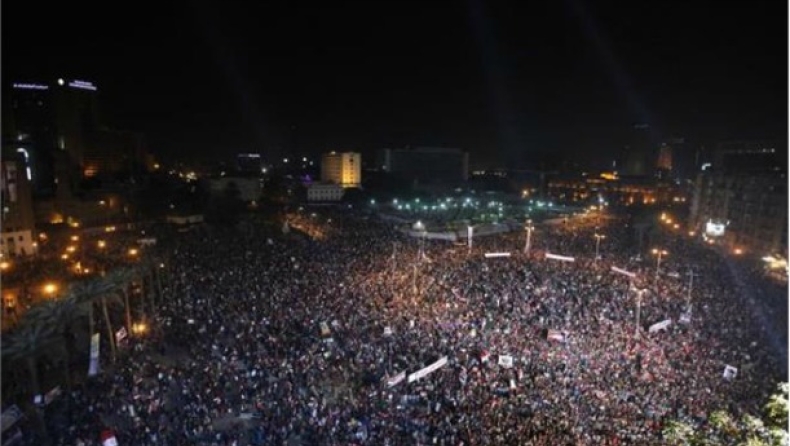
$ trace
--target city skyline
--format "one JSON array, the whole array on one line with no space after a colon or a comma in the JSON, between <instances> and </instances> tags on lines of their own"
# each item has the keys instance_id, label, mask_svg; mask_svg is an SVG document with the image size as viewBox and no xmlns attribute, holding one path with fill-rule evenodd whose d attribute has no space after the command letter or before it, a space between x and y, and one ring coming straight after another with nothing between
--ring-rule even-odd
<instances>
[{"instance_id":1,"label":"city skyline","mask_svg":"<svg viewBox=\"0 0 790 446\"><path fill-rule=\"evenodd\" d=\"M52 82L59 77L81 79L97 84L105 122L145 134L151 151L168 159L202 158L227 159L239 152L271 153L274 148L317 154L336 148L349 148L369 157L376 149L415 146L457 147L470 152L471 161L523 166L538 156L558 154L583 160L617 157L635 123L649 124L654 144L679 136L696 145L734 139L787 139L787 5L761 1L746 8L721 3L612 5L571 0L538 4L490 3L472 1L414 6L387 1L242 7L240 3L181 2L114 13L106 6L90 11L34 3L4 4L4 82ZM25 34L25 28L45 31Z\"/></svg>"}]
</instances>

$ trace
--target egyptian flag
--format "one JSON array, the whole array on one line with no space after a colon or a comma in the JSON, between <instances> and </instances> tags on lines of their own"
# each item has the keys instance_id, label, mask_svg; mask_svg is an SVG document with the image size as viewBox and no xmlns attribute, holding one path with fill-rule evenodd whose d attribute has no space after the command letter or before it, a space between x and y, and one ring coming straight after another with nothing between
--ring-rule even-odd
<instances>
[{"instance_id":1,"label":"egyptian flag","mask_svg":"<svg viewBox=\"0 0 790 446\"><path fill-rule=\"evenodd\" d=\"M106 430L102 431L100 437L102 446L118 446L118 443L116 439L115 435L113 431L109 429L104 429Z\"/></svg>"}]
</instances>

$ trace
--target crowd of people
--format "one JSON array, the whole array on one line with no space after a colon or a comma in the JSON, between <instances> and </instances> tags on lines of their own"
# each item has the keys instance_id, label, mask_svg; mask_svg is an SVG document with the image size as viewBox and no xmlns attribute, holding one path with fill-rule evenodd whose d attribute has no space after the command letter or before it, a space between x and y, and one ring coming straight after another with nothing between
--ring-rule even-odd
<instances>
[{"instance_id":1,"label":"crowd of people","mask_svg":"<svg viewBox=\"0 0 790 446\"><path fill-rule=\"evenodd\" d=\"M266 232L251 222L237 229L208 227L162 238L157 247L168 260L156 331L134 339L117 362L47 408L46 420L57 445L96 445L103 430L112 429L120 445L364 445L576 445L661 444L661 427L671 418L703 425L712 410L757 414L778 381L783 381L786 361L769 340L773 333L750 311L759 304L748 300L725 261L714 251L680 238L667 237L662 248L668 251L657 277L655 259L635 248L632 232L623 221L602 221L600 228L579 225L537 226L527 254L523 232L477 239L470 250L465 242L418 242L371 215L323 209L296 217L290 231ZM690 319L679 320L688 309L689 269L694 269ZM415 380L405 377L439 361L438 369ZM594 259L595 231L608 237L600 244L600 259ZM575 257L574 262L546 259L545 252ZM611 271L612 265L637 274L634 280ZM737 376L727 380L722 375L726 365L737 368ZM648 327L671 318L666 329L651 333ZM485 252L511 252L511 257L485 258ZM321 234L320 240L304 234Z\"/></svg>"}]
</instances>

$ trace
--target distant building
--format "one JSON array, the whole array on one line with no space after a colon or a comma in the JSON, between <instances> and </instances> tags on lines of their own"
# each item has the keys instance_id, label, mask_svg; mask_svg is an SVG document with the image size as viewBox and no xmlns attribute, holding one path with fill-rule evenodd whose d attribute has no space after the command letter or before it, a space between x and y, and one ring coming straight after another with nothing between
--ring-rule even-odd
<instances>
[{"instance_id":1,"label":"distant building","mask_svg":"<svg viewBox=\"0 0 790 446\"><path fill-rule=\"evenodd\" d=\"M340 153L336 152L331 152L323 155L321 167L321 181L325 183L331 183L339 185L344 188L359 187L361 183L361 156L359 153L349 152Z\"/></svg>"},{"instance_id":2,"label":"distant building","mask_svg":"<svg viewBox=\"0 0 790 446\"><path fill-rule=\"evenodd\" d=\"M37 245L34 238L35 231L33 206L30 182L25 174L24 159L22 155L13 153L8 156L4 156L0 165L0 186L2 206L2 232L0 236L0 250L3 256L22 256L35 254L37 250Z\"/></svg>"},{"instance_id":3,"label":"distant building","mask_svg":"<svg viewBox=\"0 0 790 446\"><path fill-rule=\"evenodd\" d=\"M98 89L94 83L80 80L59 79L51 83L16 82L4 87L3 116L3 146L26 150L25 171L29 169L34 197L53 197L59 184L67 181L76 183L83 176L91 177L104 173L112 173L135 165L144 166L146 159L140 136L129 132L122 132L102 127L98 99ZM68 179L58 175L58 171L76 177ZM55 166L60 162L66 162L67 168Z\"/></svg>"},{"instance_id":4,"label":"distant building","mask_svg":"<svg viewBox=\"0 0 790 446\"><path fill-rule=\"evenodd\" d=\"M714 155L712 164L698 174L690 214L690 225L702 231L709 222L722 225L725 229L722 239L727 246L762 255L785 253L787 249L788 201L788 187L786 166L787 146L768 142L730 142L720 144Z\"/></svg>"},{"instance_id":5,"label":"distant building","mask_svg":"<svg viewBox=\"0 0 790 446\"><path fill-rule=\"evenodd\" d=\"M634 177L620 176L610 172L605 172L598 175L575 175L559 176L551 179L548 185L549 197L553 199L567 202L596 202L599 197L605 199L609 204L626 206L637 205L649 205L664 204L674 202L685 202L688 198L670 182L659 181L650 177Z\"/></svg>"},{"instance_id":6,"label":"distant building","mask_svg":"<svg viewBox=\"0 0 790 446\"><path fill-rule=\"evenodd\" d=\"M261 198L263 190L263 184L261 179L256 176L224 176L207 179L209 190L212 195L220 195L228 192L229 189L236 189L238 192L238 196L242 201L247 202L257 201Z\"/></svg>"},{"instance_id":7,"label":"distant building","mask_svg":"<svg viewBox=\"0 0 790 446\"><path fill-rule=\"evenodd\" d=\"M383 149L380 155L380 164L385 171L414 183L426 185L435 184L458 185L467 181L469 173L469 154L456 148L419 147L407 148L400 149Z\"/></svg>"},{"instance_id":8,"label":"distant building","mask_svg":"<svg viewBox=\"0 0 790 446\"><path fill-rule=\"evenodd\" d=\"M261 174L263 170L263 161L261 155L258 153L239 153L236 157L236 167L239 172L250 174Z\"/></svg>"},{"instance_id":9,"label":"distant building","mask_svg":"<svg viewBox=\"0 0 790 446\"><path fill-rule=\"evenodd\" d=\"M308 202L333 202L342 200L345 190L341 185L336 184L318 183L314 183L307 187L307 198Z\"/></svg>"},{"instance_id":10,"label":"distant building","mask_svg":"<svg viewBox=\"0 0 790 446\"><path fill-rule=\"evenodd\" d=\"M671 172L673 167L672 162L672 147L664 142L659 149L659 153L656 167L660 171Z\"/></svg>"}]
</instances>

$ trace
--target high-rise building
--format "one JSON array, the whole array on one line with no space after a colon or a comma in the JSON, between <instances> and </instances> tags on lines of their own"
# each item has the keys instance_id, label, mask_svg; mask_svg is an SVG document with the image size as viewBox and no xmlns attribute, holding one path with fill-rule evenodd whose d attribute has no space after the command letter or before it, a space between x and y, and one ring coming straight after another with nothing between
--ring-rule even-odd
<instances>
[{"instance_id":1,"label":"high-rise building","mask_svg":"<svg viewBox=\"0 0 790 446\"><path fill-rule=\"evenodd\" d=\"M236 157L236 167L238 171L243 173L258 174L258 175L262 173L263 163L260 153L239 153Z\"/></svg>"},{"instance_id":2,"label":"high-rise building","mask_svg":"<svg viewBox=\"0 0 790 446\"><path fill-rule=\"evenodd\" d=\"M724 229L721 240L730 247L763 255L786 252L788 215L787 196L787 148L771 142L730 142L720 144L713 156L713 162L698 174L690 214L690 224L702 230L710 223Z\"/></svg>"},{"instance_id":3,"label":"high-rise building","mask_svg":"<svg viewBox=\"0 0 790 446\"><path fill-rule=\"evenodd\" d=\"M361 157L360 153L350 152L339 153L334 151L323 155L321 167L321 178L322 182L337 184L345 188L359 187L361 183Z\"/></svg>"},{"instance_id":4,"label":"high-rise building","mask_svg":"<svg viewBox=\"0 0 790 446\"><path fill-rule=\"evenodd\" d=\"M25 159L21 153L15 153L8 150L3 153L3 158L0 164L0 197L2 205L2 232L0 236L0 250L4 256L33 255L36 251L36 243L33 236L35 232L33 207L30 183L26 174Z\"/></svg>"},{"instance_id":5,"label":"high-rise building","mask_svg":"<svg viewBox=\"0 0 790 446\"><path fill-rule=\"evenodd\" d=\"M672 155L673 151L671 146L663 142L660 148L659 147L659 152L656 166L659 171L672 172Z\"/></svg>"},{"instance_id":6,"label":"high-rise building","mask_svg":"<svg viewBox=\"0 0 790 446\"><path fill-rule=\"evenodd\" d=\"M449 185L454 185L467 181L469 172L469 154L456 148L419 147L411 148L407 147L402 149L382 149L380 163L384 170L411 182L428 185L439 183Z\"/></svg>"}]
</instances>

